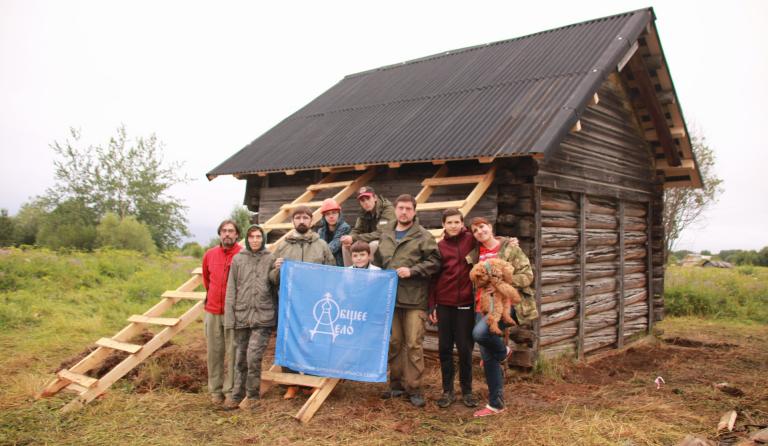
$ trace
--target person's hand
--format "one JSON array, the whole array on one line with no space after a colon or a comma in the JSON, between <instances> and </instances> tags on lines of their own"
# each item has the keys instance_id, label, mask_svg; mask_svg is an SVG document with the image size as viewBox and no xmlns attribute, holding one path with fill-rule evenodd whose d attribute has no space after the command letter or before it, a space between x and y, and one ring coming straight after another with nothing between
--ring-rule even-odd
<instances>
[{"instance_id":1,"label":"person's hand","mask_svg":"<svg viewBox=\"0 0 768 446\"><path fill-rule=\"evenodd\" d=\"M349 235L343 235L340 240L343 245L348 246L352 244L353 242L352 237Z\"/></svg>"},{"instance_id":2,"label":"person's hand","mask_svg":"<svg viewBox=\"0 0 768 446\"><path fill-rule=\"evenodd\" d=\"M508 240L509 243L513 246L519 246L519 240L515 237L510 237Z\"/></svg>"},{"instance_id":3,"label":"person's hand","mask_svg":"<svg viewBox=\"0 0 768 446\"><path fill-rule=\"evenodd\" d=\"M401 267L396 269L396 272L399 278L408 278L411 276L411 272L410 268L406 267Z\"/></svg>"},{"instance_id":4,"label":"person's hand","mask_svg":"<svg viewBox=\"0 0 768 446\"><path fill-rule=\"evenodd\" d=\"M284 259L282 258L278 258L277 260L276 258L275 265L274 263L275 268L279 269L283 263Z\"/></svg>"},{"instance_id":5,"label":"person's hand","mask_svg":"<svg viewBox=\"0 0 768 446\"><path fill-rule=\"evenodd\" d=\"M434 325L436 325L438 322L438 318L437 314L436 309L434 309L429 313L428 318L429 322Z\"/></svg>"}]
</instances>

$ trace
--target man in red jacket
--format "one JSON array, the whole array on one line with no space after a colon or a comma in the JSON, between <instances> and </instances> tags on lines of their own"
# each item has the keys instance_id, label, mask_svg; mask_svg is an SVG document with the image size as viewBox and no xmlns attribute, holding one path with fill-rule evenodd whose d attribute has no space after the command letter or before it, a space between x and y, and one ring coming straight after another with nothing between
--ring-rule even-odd
<instances>
[{"instance_id":1,"label":"man in red jacket","mask_svg":"<svg viewBox=\"0 0 768 446\"><path fill-rule=\"evenodd\" d=\"M442 216L444 236L438 245L442 259L440 272L433 277L429 297L429 319L433 324L438 323L438 337L443 393L437 403L439 407L446 408L455 401L453 348L455 343L459 358L459 373L463 404L469 407L475 407L478 403L472 392L472 355L474 344L472 334L475 318L473 307L474 300L472 284L469 277L472 266L467 257L475 246L475 239L465 226L462 213L457 209L446 209Z\"/></svg>"},{"instance_id":2,"label":"man in red jacket","mask_svg":"<svg viewBox=\"0 0 768 446\"><path fill-rule=\"evenodd\" d=\"M233 385L234 365L234 353L233 330L224 328L224 304L226 293L228 275L233 258L242 248L237 242L241 232L233 220L225 220L219 225L218 230L220 245L210 249L204 255L202 264L203 276L203 284L207 291L205 303L205 313L204 322L207 350L208 386L212 403L219 406L230 397ZM226 376L224 371L225 357L229 359Z\"/></svg>"}]
</instances>

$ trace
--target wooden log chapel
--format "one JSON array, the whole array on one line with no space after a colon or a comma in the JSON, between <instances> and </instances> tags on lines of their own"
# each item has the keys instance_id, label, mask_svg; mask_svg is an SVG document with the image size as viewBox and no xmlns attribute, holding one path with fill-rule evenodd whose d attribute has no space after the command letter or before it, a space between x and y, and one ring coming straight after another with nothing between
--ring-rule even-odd
<instances>
[{"instance_id":1,"label":"wooden log chapel","mask_svg":"<svg viewBox=\"0 0 768 446\"><path fill-rule=\"evenodd\" d=\"M701 187L700 176L685 123L656 30L654 11L650 8L615 15L508 40L456 50L346 76L334 86L206 174L210 179L227 174L246 181L245 203L266 226L272 243L289 229L288 212L300 202L318 208L323 198L334 197L341 202L346 220L352 224L360 211L353 194L362 184L370 185L390 201L403 192L417 196L419 221L440 237L440 213L445 207L459 207L470 217L477 215L491 219L498 235L516 236L535 267L535 284L541 317L532 329L536 334L532 347L518 346L514 361L528 367L536 355L572 354L579 358L621 346L649 330L663 317L664 253L662 218L664 187Z\"/></svg>"}]
</instances>

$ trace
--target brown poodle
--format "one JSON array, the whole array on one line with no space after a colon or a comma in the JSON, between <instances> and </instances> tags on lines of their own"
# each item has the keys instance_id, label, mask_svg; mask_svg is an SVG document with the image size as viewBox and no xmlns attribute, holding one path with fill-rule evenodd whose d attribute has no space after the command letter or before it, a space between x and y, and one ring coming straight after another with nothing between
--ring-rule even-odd
<instances>
[{"instance_id":1,"label":"brown poodle","mask_svg":"<svg viewBox=\"0 0 768 446\"><path fill-rule=\"evenodd\" d=\"M487 323L491 332L502 336L498 323L502 321L509 325L514 325L514 321L511 316L511 307L521 301L521 297L516 289L511 284L514 273L514 267L504 260L495 258L477 263L470 272L470 278L476 288L481 291L480 306L479 310L482 314L487 315Z\"/></svg>"}]
</instances>

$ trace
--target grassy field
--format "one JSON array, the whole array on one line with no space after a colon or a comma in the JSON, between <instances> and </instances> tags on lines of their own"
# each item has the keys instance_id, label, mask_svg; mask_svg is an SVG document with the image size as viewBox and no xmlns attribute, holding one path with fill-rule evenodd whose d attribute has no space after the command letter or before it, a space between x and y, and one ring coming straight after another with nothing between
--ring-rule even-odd
<instances>
[{"instance_id":1,"label":"grassy field","mask_svg":"<svg viewBox=\"0 0 768 446\"><path fill-rule=\"evenodd\" d=\"M33 397L64 361L73 360L98 337L109 336L124 326L127 315L144 312L165 289L173 289L183 282L199 260L118 252L58 255L49 251L0 251L0 444L137 444L141 445L202 444L231 445L254 444L420 444L631 445L673 445L689 434L716 439L715 427L723 411L738 409L737 430L768 423L768 388L764 374L768 367L768 329L755 309L732 311L687 311L690 293L683 292L675 307L680 314L706 314L710 317L692 316L671 317L658 325L657 337L648 337L613 355L580 364L565 360L544 364L535 375L508 374L504 394L510 410L503 416L477 420L460 403L442 411L434 404L440 393L439 372L435 359L428 359L425 381L428 404L424 410L414 409L404 400L384 401L377 398L384 385L342 381L309 425L299 425L292 417L304 400L284 401L276 389L266 395L258 411L229 413L212 409L204 392L204 347L201 323L194 324L132 375L119 381L107 394L76 413L61 415L57 410L72 397L66 394L35 402ZM706 291L714 297L749 308L752 299L765 299L765 269L756 269L748 274L734 270L735 289L757 294L741 297ZM685 271L672 269L666 283L673 289L698 289L690 283L708 283L710 288L728 286L731 277L711 270ZM480 368L475 366L475 391L485 400L487 394ZM740 397L725 393L712 385L725 381L744 392ZM661 375L667 384L657 391L653 381Z\"/></svg>"}]
</instances>

